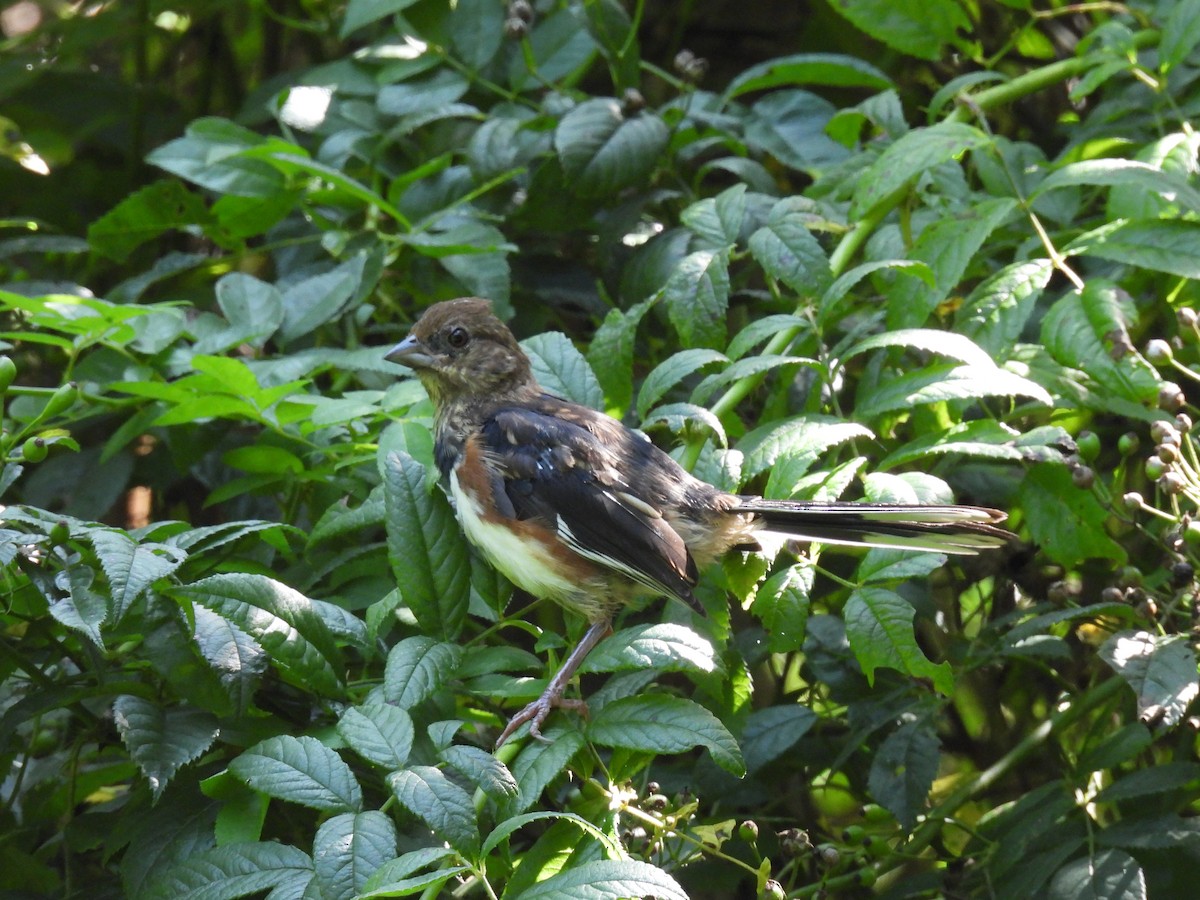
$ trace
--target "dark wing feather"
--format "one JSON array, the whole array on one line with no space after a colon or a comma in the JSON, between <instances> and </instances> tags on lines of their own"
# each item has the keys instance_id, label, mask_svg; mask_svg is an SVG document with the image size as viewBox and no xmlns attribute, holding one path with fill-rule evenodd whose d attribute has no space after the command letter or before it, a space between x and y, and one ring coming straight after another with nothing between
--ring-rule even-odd
<instances>
[{"instance_id":1,"label":"dark wing feather","mask_svg":"<svg viewBox=\"0 0 1200 900\"><path fill-rule=\"evenodd\" d=\"M587 415L599 416L591 410L571 408L573 422L563 417L561 408L546 412L517 406L498 409L485 421L481 430L486 459L503 480L501 511L523 520L535 520L558 533L559 539L578 554L635 580L654 591L694 602L691 587L697 582L697 569L680 535L643 499L631 497L612 452L587 426Z\"/></svg>"}]
</instances>

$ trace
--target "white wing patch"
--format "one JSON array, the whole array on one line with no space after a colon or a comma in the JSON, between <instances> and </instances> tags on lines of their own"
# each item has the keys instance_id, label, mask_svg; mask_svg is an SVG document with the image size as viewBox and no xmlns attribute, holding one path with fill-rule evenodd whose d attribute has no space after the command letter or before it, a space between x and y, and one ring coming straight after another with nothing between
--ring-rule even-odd
<instances>
[{"instance_id":1,"label":"white wing patch","mask_svg":"<svg viewBox=\"0 0 1200 900\"><path fill-rule=\"evenodd\" d=\"M651 577L635 568L619 560L590 548L578 541L565 521L559 515L556 519L559 539L569 548L581 556L622 574L652 590L656 594L671 594L664 586Z\"/></svg>"}]
</instances>

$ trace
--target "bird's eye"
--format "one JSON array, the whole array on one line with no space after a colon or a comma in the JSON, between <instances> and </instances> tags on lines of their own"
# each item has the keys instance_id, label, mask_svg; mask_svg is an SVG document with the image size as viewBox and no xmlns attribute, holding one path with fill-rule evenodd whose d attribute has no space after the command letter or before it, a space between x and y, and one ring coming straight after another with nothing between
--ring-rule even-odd
<instances>
[{"instance_id":1,"label":"bird's eye","mask_svg":"<svg viewBox=\"0 0 1200 900\"><path fill-rule=\"evenodd\" d=\"M459 326L455 326L449 330L447 337L447 341L452 348L462 348L469 342L470 336L466 328Z\"/></svg>"}]
</instances>

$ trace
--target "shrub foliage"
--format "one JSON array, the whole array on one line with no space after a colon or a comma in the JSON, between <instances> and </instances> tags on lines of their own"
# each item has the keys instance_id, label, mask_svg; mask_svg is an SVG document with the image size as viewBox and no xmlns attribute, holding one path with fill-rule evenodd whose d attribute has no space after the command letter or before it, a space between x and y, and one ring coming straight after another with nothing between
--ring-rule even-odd
<instances>
[{"instance_id":1,"label":"shrub foliage","mask_svg":"<svg viewBox=\"0 0 1200 900\"><path fill-rule=\"evenodd\" d=\"M1200 373L1198 136L1200 1L1118 4L853 0L813 7L810 31L779 36L770 58L725 56L711 69L675 36L730 26L608 0L363 0L271 4L208 2L109 4L11 36L0 80L8 120L0 159L3 436L0 440L0 773L0 888L16 895L157 898L474 896L496 898L814 896L1170 897L1188 891L1200 852L1195 558L1200 548L1200 466L1188 412ZM765 496L1002 506L1021 539L1007 552L956 560L894 552L739 555L703 576L704 618L675 603L628 611L583 670L590 717L555 713L545 743L523 740L490 752L503 719L536 694L583 624L514 591L468 549L432 465L429 404L418 384L381 356L426 304L466 293L487 297L513 323L547 388L635 423L712 483Z\"/></svg>"}]
</instances>

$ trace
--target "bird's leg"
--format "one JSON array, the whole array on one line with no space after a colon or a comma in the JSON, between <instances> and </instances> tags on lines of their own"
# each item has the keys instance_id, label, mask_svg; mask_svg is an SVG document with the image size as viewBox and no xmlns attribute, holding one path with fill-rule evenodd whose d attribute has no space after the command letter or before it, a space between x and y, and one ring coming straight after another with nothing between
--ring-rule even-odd
<instances>
[{"instance_id":1,"label":"bird's leg","mask_svg":"<svg viewBox=\"0 0 1200 900\"><path fill-rule=\"evenodd\" d=\"M530 722L530 734L536 739L548 742L539 729L554 707L564 707L578 711L585 715L588 709L584 700L565 700L563 695L572 677L590 651L606 636L611 633L611 623L607 618L591 624L581 641L572 651L556 674L552 678L539 698L529 704L511 719L495 743L498 749L524 722Z\"/></svg>"}]
</instances>

